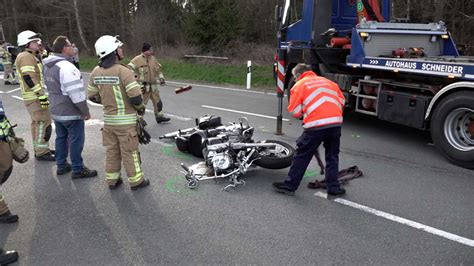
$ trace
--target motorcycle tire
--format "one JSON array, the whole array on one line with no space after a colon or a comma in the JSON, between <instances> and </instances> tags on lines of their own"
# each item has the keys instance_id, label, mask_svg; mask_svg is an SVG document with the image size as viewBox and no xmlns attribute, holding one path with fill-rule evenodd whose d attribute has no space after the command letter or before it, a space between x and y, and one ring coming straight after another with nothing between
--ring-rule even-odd
<instances>
[{"instance_id":1,"label":"motorcycle tire","mask_svg":"<svg viewBox=\"0 0 474 266\"><path fill-rule=\"evenodd\" d=\"M179 151L184 152L189 152L189 138L187 138L180 136L181 137L177 137L175 141L176 141L176 145Z\"/></svg>"},{"instance_id":2,"label":"motorcycle tire","mask_svg":"<svg viewBox=\"0 0 474 266\"><path fill-rule=\"evenodd\" d=\"M189 150L190 153L197 157L201 158L205 157L203 155L203 150L205 147L205 143L207 136L205 131L196 131L196 132L192 134L189 138L188 146Z\"/></svg>"},{"instance_id":3,"label":"motorcycle tire","mask_svg":"<svg viewBox=\"0 0 474 266\"><path fill-rule=\"evenodd\" d=\"M293 157L295 151L294 147L287 143L282 141L274 140L266 140L265 143L273 143L277 144L277 150L276 148L277 153L275 153L275 150L263 149L259 150L259 155L260 159L256 160L254 164L267 169L283 169L288 167L291 165Z\"/></svg>"}]
</instances>

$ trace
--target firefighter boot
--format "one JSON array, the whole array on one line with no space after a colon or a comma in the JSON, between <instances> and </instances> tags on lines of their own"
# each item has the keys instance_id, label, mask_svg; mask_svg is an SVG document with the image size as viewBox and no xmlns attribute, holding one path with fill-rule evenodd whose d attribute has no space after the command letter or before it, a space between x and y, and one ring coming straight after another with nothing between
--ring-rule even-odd
<instances>
[{"instance_id":1,"label":"firefighter boot","mask_svg":"<svg viewBox=\"0 0 474 266\"><path fill-rule=\"evenodd\" d=\"M35 155L35 158L39 161L56 161L55 156L54 158L54 153L51 151L48 152L42 155L38 156Z\"/></svg>"},{"instance_id":2,"label":"firefighter boot","mask_svg":"<svg viewBox=\"0 0 474 266\"><path fill-rule=\"evenodd\" d=\"M113 190L114 189L118 188L123 182L124 181L120 178L113 184L109 183L108 185L109 189Z\"/></svg>"},{"instance_id":3,"label":"firefighter boot","mask_svg":"<svg viewBox=\"0 0 474 266\"><path fill-rule=\"evenodd\" d=\"M151 182L147 179L143 179L143 180L139 185L133 186L132 185L131 190L136 190L140 188L142 188L148 186L150 183Z\"/></svg>"},{"instance_id":4,"label":"firefighter boot","mask_svg":"<svg viewBox=\"0 0 474 266\"><path fill-rule=\"evenodd\" d=\"M165 117L164 115L162 116L156 116L156 122L159 124L163 122L167 122L171 120L170 119L169 117Z\"/></svg>"},{"instance_id":5,"label":"firefighter boot","mask_svg":"<svg viewBox=\"0 0 474 266\"><path fill-rule=\"evenodd\" d=\"M0 216L0 223L14 223L18 221L18 215L13 214L12 215L10 211L7 211L7 212L1 215Z\"/></svg>"},{"instance_id":6,"label":"firefighter boot","mask_svg":"<svg viewBox=\"0 0 474 266\"><path fill-rule=\"evenodd\" d=\"M18 252L14 251L5 251L2 249L0 249L0 265L7 265L16 262L18 259Z\"/></svg>"}]
</instances>

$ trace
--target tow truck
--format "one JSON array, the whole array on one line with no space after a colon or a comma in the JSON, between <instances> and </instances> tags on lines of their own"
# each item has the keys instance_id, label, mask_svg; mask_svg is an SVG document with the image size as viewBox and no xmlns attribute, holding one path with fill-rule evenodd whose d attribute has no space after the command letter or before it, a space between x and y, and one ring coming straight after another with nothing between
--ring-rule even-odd
<instances>
[{"instance_id":1,"label":"tow truck","mask_svg":"<svg viewBox=\"0 0 474 266\"><path fill-rule=\"evenodd\" d=\"M454 41L444 22L430 23L426 24L390 22L391 0L286 0L275 7L275 16L278 23L278 46L276 54L277 90L279 109L277 128L277 134L281 133L282 103L285 94L289 96L289 91L294 83L291 73L292 68L299 63L309 64L317 74L329 78L338 84L346 97L346 107L358 113L373 116L379 119L429 131L434 144L445 158L454 164L466 168L474 168L474 57L461 56Z\"/></svg>"}]
</instances>

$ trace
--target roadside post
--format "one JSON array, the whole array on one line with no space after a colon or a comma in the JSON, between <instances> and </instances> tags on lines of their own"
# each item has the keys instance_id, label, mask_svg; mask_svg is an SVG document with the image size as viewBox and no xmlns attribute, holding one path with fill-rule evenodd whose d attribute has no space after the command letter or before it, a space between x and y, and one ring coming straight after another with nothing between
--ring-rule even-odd
<instances>
[{"instance_id":1,"label":"roadside post","mask_svg":"<svg viewBox=\"0 0 474 266\"><path fill-rule=\"evenodd\" d=\"M247 63L247 84L246 89L251 89L251 77L252 65L250 59Z\"/></svg>"},{"instance_id":2,"label":"roadside post","mask_svg":"<svg viewBox=\"0 0 474 266\"><path fill-rule=\"evenodd\" d=\"M274 71L276 71L277 75L276 76L276 86L277 92L278 108L277 119L276 130L275 134L278 135L283 135L282 128L282 124L283 120L282 116L283 110L284 86L285 78L285 52L282 50L280 50L277 55L275 59L276 59L276 65Z\"/></svg>"}]
</instances>

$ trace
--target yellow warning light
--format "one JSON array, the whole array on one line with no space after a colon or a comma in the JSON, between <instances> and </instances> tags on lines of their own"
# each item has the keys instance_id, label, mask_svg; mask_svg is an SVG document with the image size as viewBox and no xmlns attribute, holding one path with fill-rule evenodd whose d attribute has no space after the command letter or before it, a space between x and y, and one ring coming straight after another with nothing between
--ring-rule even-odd
<instances>
[{"instance_id":1,"label":"yellow warning light","mask_svg":"<svg viewBox=\"0 0 474 266\"><path fill-rule=\"evenodd\" d=\"M449 39L449 35L445 34L441 35L442 39Z\"/></svg>"},{"instance_id":2,"label":"yellow warning light","mask_svg":"<svg viewBox=\"0 0 474 266\"><path fill-rule=\"evenodd\" d=\"M456 77L453 75L449 75L448 78L453 79Z\"/></svg>"},{"instance_id":3,"label":"yellow warning light","mask_svg":"<svg viewBox=\"0 0 474 266\"><path fill-rule=\"evenodd\" d=\"M400 71L397 69L392 70L397 73L398 72Z\"/></svg>"},{"instance_id":4,"label":"yellow warning light","mask_svg":"<svg viewBox=\"0 0 474 266\"><path fill-rule=\"evenodd\" d=\"M360 32L360 36L363 37L368 37L369 35L369 33L365 32Z\"/></svg>"}]
</instances>

